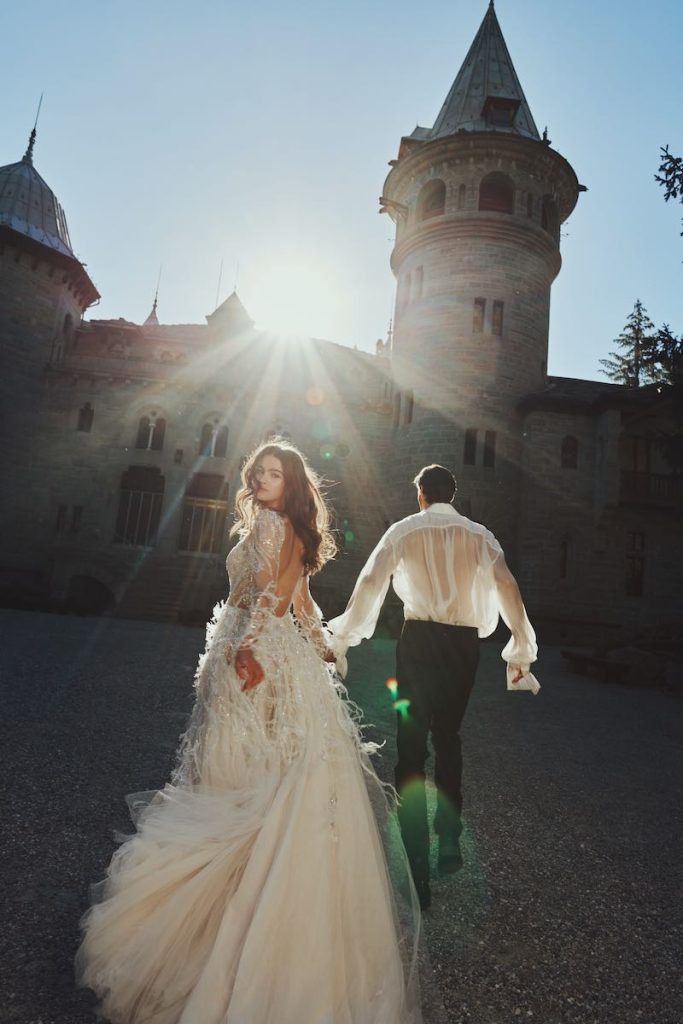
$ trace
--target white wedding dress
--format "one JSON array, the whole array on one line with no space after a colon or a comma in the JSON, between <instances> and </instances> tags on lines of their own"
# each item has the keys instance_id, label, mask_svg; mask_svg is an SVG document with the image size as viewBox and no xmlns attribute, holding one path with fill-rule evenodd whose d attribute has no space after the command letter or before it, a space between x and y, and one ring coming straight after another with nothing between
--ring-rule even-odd
<instances>
[{"instance_id":1,"label":"white wedding dress","mask_svg":"<svg viewBox=\"0 0 683 1024\"><path fill-rule=\"evenodd\" d=\"M216 608L195 678L196 698L188 728L181 738L175 771L164 789L127 796L137 833L120 837L104 881L93 887L92 904L81 919L83 938L76 957L76 980L99 995L98 1015L117 1024L420 1024L414 920L414 894L408 880L402 896L391 887L388 860L404 865L399 847L386 857L376 811L385 812L388 804L350 711L316 645L322 635L319 622L302 626L289 611L277 618L274 593L285 526L277 512L260 510L253 529L229 554L230 600ZM248 630L258 633L253 650L265 673L264 681L246 693L224 651L236 648Z\"/></svg>"}]
</instances>

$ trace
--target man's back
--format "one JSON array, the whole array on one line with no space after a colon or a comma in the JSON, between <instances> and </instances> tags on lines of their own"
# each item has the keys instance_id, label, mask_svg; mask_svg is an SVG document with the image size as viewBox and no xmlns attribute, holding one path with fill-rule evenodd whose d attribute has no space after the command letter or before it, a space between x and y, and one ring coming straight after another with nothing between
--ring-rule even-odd
<instances>
[{"instance_id":1,"label":"man's back","mask_svg":"<svg viewBox=\"0 0 683 1024\"><path fill-rule=\"evenodd\" d=\"M495 537L483 526L457 513L449 503L434 503L424 510L393 525L385 537L393 549L393 587L404 604L406 618L480 627L484 636L495 627L498 613L493 567L502 550Z\"/></svg>"}]
</instances>

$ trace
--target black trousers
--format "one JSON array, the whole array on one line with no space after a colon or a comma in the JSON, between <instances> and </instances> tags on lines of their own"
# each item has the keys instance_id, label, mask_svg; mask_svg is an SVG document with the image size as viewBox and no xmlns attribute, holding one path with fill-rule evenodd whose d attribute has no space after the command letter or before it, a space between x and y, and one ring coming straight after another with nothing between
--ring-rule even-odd
<instances>
[{"instance_id":1,"label":"black trousers","mask_svg":"<svg viewBox=\"0 0 683 1024\"><path fill-rule=\"evenodd\" d=\"M462 758L459 732L473 685L479 658L478 629L418 620L408 620L404 624L397 646L396 662L397 694L397 738L398 760L395 772L395 784L400 797L399 820L406 850L415 879L427 879L429 875L429 837L425 785L425 763L429 753L427 743L430 732L435 756L435 781L437 789L437 809L433 827L443 843L456 843L462 829Z\"/></svg>"}]
</instances>

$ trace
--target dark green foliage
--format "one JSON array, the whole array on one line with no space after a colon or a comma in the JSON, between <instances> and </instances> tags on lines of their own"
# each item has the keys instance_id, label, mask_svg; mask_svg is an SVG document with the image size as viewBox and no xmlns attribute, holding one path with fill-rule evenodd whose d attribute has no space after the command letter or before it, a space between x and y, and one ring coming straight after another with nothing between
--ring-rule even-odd
<instances>
[{"instance_id":1,"label":"dark green foliage","mask_svg":"<svg viewBox=\"0 0 683 1024\"><path fill-rule=\"evenodd\" d=\"M678 199L683 203L683 158L674 156L669 151L668 146L661 148L661 157L662 161L659 168L660 173L655 175L655 180L665 188L665 200Z\"/></svg>"},{"instance_id":2,"label":"dark green foliage","mask_svg":"<svg viewBox=\"0 0 683 1024\"><path fill-rule=\"evenodd\" d=\"M603 372L612 382L632 387L655 381L656 355L656 336L654 326L640 300L638 298L621 334L614 340L617 350L610 353L607 359L601 359L600 364L605 368L599 372Z\"/></svg>"}]
</instances>

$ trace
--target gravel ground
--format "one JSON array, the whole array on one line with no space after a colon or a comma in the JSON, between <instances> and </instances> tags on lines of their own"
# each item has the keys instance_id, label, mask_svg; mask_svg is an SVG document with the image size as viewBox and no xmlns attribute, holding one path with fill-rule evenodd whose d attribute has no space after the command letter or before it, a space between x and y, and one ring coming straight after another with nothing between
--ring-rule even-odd
<instances>
[{"instance_id":1,"label":"gravel ground","mask_svg":"<svg viewBox=\"0 0 683 1024\"><path fill-rule=\"evenodd\" d=\"M545 649L536 670L543 687L540 696L506 693L498 646L487 643L463 733L465 753L465 870L433 884L434 904L425 921L433 970L453 1024L678 1024L682 1021L680 920L681 884L680 828L681 702L669 693L610 685L567 673L557 650ZM130 831L124 793L164 786L191 701L194 665L203 643L203 631L150 623L72 618L1 611L3 741L0 747L5 796L0 881L7 910L0 940L1 1021L22 1024L94 1024L92 995L73 987L72 960L78 940L78 918L88 904L88 884L101 878L114 846L112 830ZM389 778L393 761L393 713L383 681L393 673L393 644L379 639L351 653L350 692L373 724L370 736L388 740L379 772Z\"/></svg>"}]
</instances>

